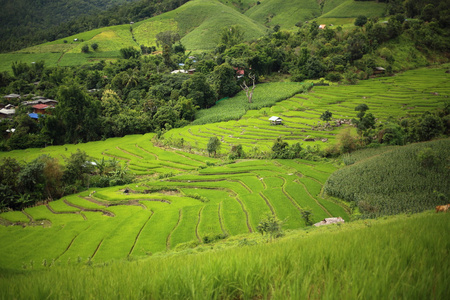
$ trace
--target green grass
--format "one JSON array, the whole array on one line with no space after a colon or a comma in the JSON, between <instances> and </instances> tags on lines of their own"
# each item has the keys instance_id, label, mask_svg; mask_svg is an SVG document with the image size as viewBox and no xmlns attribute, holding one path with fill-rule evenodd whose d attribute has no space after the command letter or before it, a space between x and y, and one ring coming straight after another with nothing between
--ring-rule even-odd
<instances>
[{"instance_id":1,"label":"green grass","mask_svg":"<svg viewBox=\"0 0 450 300\"><path fill-rule=\"evenodd\" d=\"M26 270L15 272L3 272L0 281L0 297L6 299L25 299L60 298L83 299L93 297L131 299L141 298L162 299L222 299L226 298L259 299L325 299L339 297L345 299L446 299L448 294L447 283L450 276L446 255L450 241L444 233L450 230L449 214L438 214L428 212L415 215L403 215L378 220L362 221L313 229L288 232L285 238L269 243L254 234L242 236L216 244L176 253L171 253L131 262L123 261L91 266L85 264L85 260L67 265L66 261L57 262L52 267L46 266L45 270L28 272L31 267L30 260L23 266Z\"/></svg>"},{"instance_id":2,"label":"green grass","mask_svg":"<svg viewBox=\"0 0 450 300\"><path fill-rule=\"evenodd\" d=\"M9 71L12 75L12 70L11 65L15 62L24 62L28 64L39 61L44 60L46 66L52 67L56 67L58 60L62 55L59 53L34 53L30 54L18 53L0 53L0 71Z\"/></svg>"},{"instance_id":3,"label":"green grass","mask_svg":"<svg viewBox=\"0 0 450 300\"><path fill-rule=\"evenodd\" d=\"M271 27L276 25L280 25L282 29L294 29L296 23L313 19L321 15L320 7L316 0L266 0L261 2L261 4L254 6L244 13L245 15L261 23Z\"/></svg>"},{"instance_id":4,"label":"green grass","mask_svg":"<svg viewBox=\"0 0 450 300\"><path fill-rule=\"evenodd\" d=\"M365 15L367 17L379 17L383 15L386 9L386 4L373 1L365 1L343 0L337 0L333 1L325 1L324 9L324 13L320 18L356 18L361 15Z\"/></svg>"},{"instance_id":5,"label":"green grass","mask_svg":"<svg viewBox=\"0 0 450 300\"><path fill-rule=\"evenodd\" d=\"M254 21L235 10L217 1L199 0L195 0L187 3L181 7L171 12L164 14L161 18L165 19L170 18L174 19L178 24L178 30L183 37L181 40L188 50L204 50L213 49L219 41L219 37L218 32L225 28L235 25L241 26L244 30L244 40L252 40L261 37L267 32L264 26Z\"/></svg>"}]
</instances>

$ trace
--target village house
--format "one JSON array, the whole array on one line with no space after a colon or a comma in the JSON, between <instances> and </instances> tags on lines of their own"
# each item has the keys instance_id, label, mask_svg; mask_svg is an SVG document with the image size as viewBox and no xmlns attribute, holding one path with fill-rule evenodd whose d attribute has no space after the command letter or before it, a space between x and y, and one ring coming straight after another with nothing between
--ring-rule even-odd
<instances>
[{"instance_id":1,"label":"village house","mask_svg":"<svg viewBox=\"0 0 450 300\"><path fill-rule=\"evenodd\" d=\"M23 100L22 105L31 106L40 104L44 104L48 106L54 107L57 105L58 101L51 99L47 99L43 97L41 99L37 99L32 101L24 101Z\"/></svg>"},{"instance_id":2,"label":"village house","mask_svg":"<svg viewBox=\"0 0 450 300\"><path fill-rule=\"evenodd\" d=\"M234 68L235 72L236 70L236 75L237 79L243 78L245 73L245 70L241 68L235 67Z\"/></svg>"},{"instance_id":3,"label":"village house","mask_svg":"<svg viewBox=\"0 0 450 300\"><path fill-rule=\"evenodd\" d=\"M10 94L5 96L4 95L5 100L12 100L19 99L22 97L18 94Z\"/></svg>"},{"instance_id":4,"label":"village house","mask_svg":"<svg viewBox=\"0 0 450 300\"><path fill-rule=\"evenodd\" d=\"M44 114L49 113L49 110L47 109L51 108L51 106L44 104L39 104L32 106L33 110L34 113L39 114Z\"/></svg>"},{"instance_id":5,"label":"village house","mask_svg":"<svg viewBox=\"0 0 450 300\"><path fill-rule=\"evenodd\" d=\"M0 118L3 119L9 118L13 118L15 114L15 109L13 108L3 108L1 109L0 110Z\"/></svg>"}]
</instances>

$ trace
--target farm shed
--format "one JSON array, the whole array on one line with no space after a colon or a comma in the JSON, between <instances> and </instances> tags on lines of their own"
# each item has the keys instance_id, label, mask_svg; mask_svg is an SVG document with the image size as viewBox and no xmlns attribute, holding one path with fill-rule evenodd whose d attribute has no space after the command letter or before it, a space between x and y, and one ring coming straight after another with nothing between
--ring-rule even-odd
<instances>
[{"instance_id":1,"label":"farm shed","mask_svg":"<svg viewBox=\"0 0 450 300\"><path fill-rule=\"evenodd\" d=\"M385 68L381 67L375 67L373 70L374 74L381 74L385 72Z\"/></svg>"},{"instance_id":2,"label":"farm shed","mask_svg":"<svg viewBox=\"0 0 450 300\"><path fill-rule=\"evenodd\" d=\"M271 116L273 117L269 118L269 122L270 121L272 125L281 125L283 120L279 117L275 116Z\"/></svg>"},{"instance_id":3,"label":"farm shed","mask_svg":"<svg viewBox=\"0 0 450 300\"><path fill-rule=\"evenodd\" d=\"M326 25L324 24L320 24L318 28L321 29L325 29L326 27Z\"/></svg>"}]
</instances>

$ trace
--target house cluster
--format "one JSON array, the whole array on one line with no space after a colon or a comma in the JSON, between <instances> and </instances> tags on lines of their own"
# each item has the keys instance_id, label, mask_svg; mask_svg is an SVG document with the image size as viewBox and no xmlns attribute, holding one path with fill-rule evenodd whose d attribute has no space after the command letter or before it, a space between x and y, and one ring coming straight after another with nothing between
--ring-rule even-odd
<instances>
[{"instance_id":1,"label":"house cluster","mask_svg":"<svg viewBox=\"0 0 450 300\"><path fill-rule=\"evenodd\" d=\"M178 63L179 69L174 70L170 73L173 74L187 74L191 75L195 73L196 69L194 68L186 69L185 66L187 66L183 63ZM192 56L187 57L194 63L196 63L197 62L196 57Z\"/></svg>"},{"instance_id":2,"label":"house cluster","mask_svg":"<svg viewBox=\"0 0 450 300\"><path fill-rule=\"evenodd\" d=\"M51 110L57 105L58 101L40 96L32 96L31 100L23 101L20 104L23 106L32 106L33 112L28 114L31 118L37 120L39 117L39 115L47 114L51 114ZM0 104L0 119L14 118L17 107L11 104L3 105L5 104ZM23 97L24 98L29 98L30 95L26 95L22 96L17 94L11 94L4 96L5 103L12 102L16 102Z\"/></svg>"}]
</instances>

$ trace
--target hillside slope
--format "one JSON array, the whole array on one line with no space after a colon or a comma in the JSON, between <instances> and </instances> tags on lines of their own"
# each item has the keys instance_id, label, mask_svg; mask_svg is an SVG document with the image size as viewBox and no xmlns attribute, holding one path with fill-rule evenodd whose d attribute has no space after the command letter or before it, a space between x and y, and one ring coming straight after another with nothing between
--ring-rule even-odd
<instances>
[{"instance_id":1,"label":"hillside slope","mask_svg":"<svg viewBox=\"0 0 450 300\"><path fill-rule=\"evenodd\" d=\"M155 255L145 260L128 262L122 261L91 266L91 261L72 259L72 265L66 259L42 265L42 261L27 261L22 265L23 271L10 272L3 270L0 280L0 299L36 299L40 298L71 299L99 298L106 299L335 299L365 299L448 299L447 283L450 275L446 255L450 246L448 236L444 233L450 230L449 214L427 212L422 214L397 216L385 219L360 221L347 224L326 226L306 231L302 230L289 233L285 238L269 243L255 235L246 235L214 245L208 244L196 249L189 249L183 252Z\"/></svg>"},{"instance_id":2,"label":"hillside slope","mask_svg":"<svg viewBox=\"0 0 450 300\"><path fill-rule=\"evenodd\" d=\"M31 47L12 53L0 54L0 71L11 70L11 64L15 61L21 61L29 63L44 59L47 66L71 66L84 64L93 61L113 59L120 57L119 49L132 46L138 49L140 45L151 46L156 46L156 35L160 32L171 30L179 33L182 37L181 41L188 51L195 50L209 50L215 47L219 41L219 32L224 28L234 25L238 25L245 30L244 39L248 41L263 36L266 32L266 28L262 25L240 13L236 10L215 0L193 0L174 10L146 20L131 25L127 24L100 28L67 37L40 45ZM98 50L87 53L80 53L83 45L89 45L93 43L98 43Z\"/></svg>"},{"instance_id":3,"label":"hillside slope","mask_svg":"<svg viewBox=\"0 0 450 300\"><path fill-rule=\"evenodd\" d=\"M295 29L296 24L311 20L316 18L321 19L329 19L334 18L339 20L326 20L327 22L332 21L336 24L353 23L354 18L360 15L364 15L368 17L381 17L385 11L386 7L386 3L380 3L372 1L336 0L326 0L322 1L312 0L265 0L247 10L245 15L260 23L270 27L280 25L281 29Z\"/></svg>"},{"instance_id":4,"label":"hillside slope","mask_svg":"<svg viewBox=\"0 0 450 300\"><path fill-rule=\"evenodd\" d=\"M280 25L282 29L290 29L294 28L297 22L303 22L320 16L321 11L317 1L315 0L267 0L265 1L261 1L261 4L254 6L247 11L245 15L259 22L271 27L276 25Z\"/></svg>"},{"instance_id":5,"label":"hillside slope","mask_svg":"<svg viewBox=\"0 0 450 300\"><path fill-rule=\"evenodd\" d=\"M106 10L118 5L135 2L139 0L50 0L43 0L39 1L31 0L17 0L13 1L5 0L0 0L0 37L0 51L12 49L17 49L17 46L24 45L29 45L29 42L35 38L32 36L40 35L43 31L47 31L51 28L55 28L61 24L78 18L82 18L89 15L100 14Z\"/></svg>"},{"instance_id":6,"label":"hillside slope","mask_svg":"<svg viewBox=\"0 0 450 300\"><path fill-rule=\"evenodd\" d=\"M245 30L244 39L249 40L257 38L265 34L266 28L262 25L243 15L234 9L217 1L205 0L193 0L175 10L142 22L137 26L151 27L153 22L172 23L176 24L176 29L182 37L181 42L185 45L188 50L208 50L214 48L219 41L219 32L224 28L234 25L240 26ZM138 43L147 41L138 38ZM173 30L170 26L167 30Z\"/></svg>"}]
</instances>

